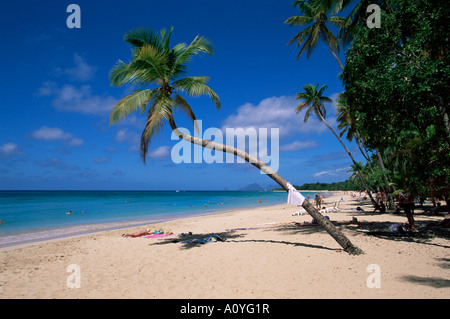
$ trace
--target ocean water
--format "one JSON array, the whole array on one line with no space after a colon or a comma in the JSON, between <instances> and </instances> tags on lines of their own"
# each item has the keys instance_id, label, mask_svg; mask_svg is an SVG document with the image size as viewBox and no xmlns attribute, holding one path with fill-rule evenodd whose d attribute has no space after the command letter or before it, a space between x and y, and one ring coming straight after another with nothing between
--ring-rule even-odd
<instances>
[{"instance_id":1,"label":"ocean water","mask_svg":"<svg viewBox=\"0 0 450 319\"><path fill-rule=\"evenodd\" d=\"M0 217L4 222L0 227L0 247L8 246L98 231L154 223L194 215L209 214L239 208L248 208L260 205L272 205L284 203L287 199L287 192L239 191L0 191ZM315 192L309 195L314 196ZM67 214L70 210L72 214Z\"/></svg>"}]
</instances>

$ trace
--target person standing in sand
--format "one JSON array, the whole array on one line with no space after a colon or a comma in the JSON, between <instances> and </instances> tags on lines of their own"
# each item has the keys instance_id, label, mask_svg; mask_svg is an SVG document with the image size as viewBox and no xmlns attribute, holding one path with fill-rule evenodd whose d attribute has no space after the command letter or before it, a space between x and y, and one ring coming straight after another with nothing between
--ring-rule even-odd
<instances>
[{"instance_id":1,"label":"person standing in sand","mask_svg":"<svg viewBox=\"0 0 450 319\"><path fill-rule=\"evenodd\" d=\"M320 198L318 194L315 195L315 200L316 208L319 209L320 209L320 202L321 202Z\"/></svg>"},{"instance_id":2,"label":"person standing in sand","mask_svg":"<svg viewBox=\"0 0 450 319\"><path fill-rule=\"evenodd\" d=\"M409 193L407 189L405 189L405 191L403 203L403 208L405 212L406 216L408 220L409 228L411 230L415 230L414 217L413 218L414 202L414 198L410 192Z\"/></svg>"}]
</instances>

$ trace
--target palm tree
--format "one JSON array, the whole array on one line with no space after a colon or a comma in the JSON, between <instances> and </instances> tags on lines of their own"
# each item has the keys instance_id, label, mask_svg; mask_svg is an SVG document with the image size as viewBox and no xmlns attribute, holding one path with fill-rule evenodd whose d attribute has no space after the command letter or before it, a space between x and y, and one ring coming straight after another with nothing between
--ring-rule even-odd
<instances>
[{"instance_id":1,"label":"palm tree","mask_svg":"<svg viewBox=\"0 0 450 319\"><path fill-rule=\"evenodd\" d=\"M291 26L295 26L299 25L307 27L297 34L288 44L292 44L293 42L297 42L297 47L302 46L298 55L297 60L306 49L307 51L307 57L309 58L313 50L317 45L320 39L326 42L331 53L337 61L343 72L344 68L336 53L339 53L339 46L338 39L333 34L327 25L330 23L336 26L341 26L344 22L345 18L334 16L328 16L328 12L330 9L329 1L319 0L297 0L293 2L294 7L298 7L303 14L302 16L294 16L289 18L284 22Z\"/></svg>"},{"instance_id":2,"label":"palm tree","mask_svg":"<svg viewBox=\"0 0 450 319\"><path fill-rule=\"evenodd\" d=\"M351 114L349 105L344 101L346 100L340 97L336 106L338 113L337 122L338 120L338 127L340 131L340 136L341 138L345 132L346 134L346 139L351 142L354 139L358 147L372 169L373 166L370 160L369 156L364 153L363 148L360 143L361 135L356 127L356 118ZM389 206L389 208L394 208L394 202L391 194L389 177L386 172L386 168L380 152L378 148L376 150L378 162L380 166L385 183L385 188L387 195ZM364 149L367 153L367 151L364 145Z\"/></svg>"},{"instance_id":3,"label":"palm tree","mask_svg":"<svg viewBox=\"0 0 450 319\"><path fill-rule=\"evenodd\" d=\"M352 155L348 149L336 133L326 121L325 122L326 111L324 103L327 102L332 102L332 100L328 97L323 96L323 92L326 90L327 86L325 85L318 89L319 83L315 86L312 84L308 84L303 87L304 92L298 93L295 100L302 100L304 101L297 106L296 111L298 113L303 110L306 109L304 120L305 123L309 118L310 114L315 114L327 127L333 134L338 140L344 148L351 159L356 168L357 164ZM369 194L372 203L376 208L376 203L372 196L369 188L359 169L357 169L358 176L361 182Z\"/></svg>"},{"instance_id":4,"label":"palm tree","mask_svg":"<svg viewBox=\"0 0 450 319\"><path fill-rule=\"evenodd\" d=\"M350 166L350 170L346 171L349 172L353 173L352 174L348 179L351 181L355 182L358 178L358 171L362 171L363 170L363 166L362 162L359 161L354 164L351 164Z\"/></svg>"},{"instance_id":5,"label":"palm tree","mask_svg":"<svg viewBox=\"0 0 450 319\"><path fill-rule=\"evenodd\" d=\"M338 128L340 131L340 138L346 133L346 139L351 142L354 139L361 153L364 157L369 165L372 167L371 160L366 148L362 146L361 136L356 126L356 118L351 115L350 108L340 97L337 104L335 105L337 110L337 116Z\"/></svg>"},{"instance_id":6,"label":"palm tree","mask_svg":"<svg viewBox=\"0 0 450 319\"><path fill-rule=\"evenodd\" d=\"M262 161L255 157L243 151L231 146L191 136L180 131L175 123L173 112L178 109L184 112L195 123L196 118L192 109L186 100L180 93L184 92L189 96L209 95L216 107L220 109L220 102L218 96L206 83L209 78L185 76L187 71L186 64L193 56L203 53L211 55L213 51L211 43L204 38L198 36L188 45L182 43L170 48L170 40L172 29L168 32L164 29L158 33L147 29L141 28L128 32L125 36L125 41L132 46L132 59L128 64L119 60L110 73L111 84L117 86L131 84L139 87L134 92L123 98L113 106L110 116L110 124L117 122L126 116L138 110L142 113L147 112L147 121L141 137L140 154L144 162L151 139L157 135L167 122L177 137L198 145L215 150L233 154L247 161L265 173L287 191L289 190L288 182ZM338 229L314 208L306 199L302 206L349 254L361 254L361 250L353 245Z\"/></svg>"}]
</instances>

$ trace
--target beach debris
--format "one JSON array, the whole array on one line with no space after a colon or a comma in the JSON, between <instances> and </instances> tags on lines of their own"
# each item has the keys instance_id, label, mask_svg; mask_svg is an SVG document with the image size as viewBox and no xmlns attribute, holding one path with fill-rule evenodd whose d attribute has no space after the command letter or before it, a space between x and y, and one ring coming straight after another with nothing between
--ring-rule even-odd
<instances>
[{"instance_id":1,"label":"beach debris","mask_svg":"<svg viewBox=\"0 0 450 319\"><path fill-rule=\"evenodd\" d=\"M168 234L170 233L166 234L155 234L144 236L144 238L158 238L170 236L175 235L172 233Z\"/></svg>"},{"instance_id":2,"label":"beach debris","mask_svg":"<svg viewBox=\"0 0 450 319\"><path fill-rule=\"evenodd\" d=\"M187 232L189 233L182 233L177 236L181 238L182 237L191 236L192 234L192 232Z\"/></svg>"},{"instance_id":3,"label":"beach debris","mask_svg":"<svg viewBox=\"0 0 450 319\"><path fill-rule=\"evenodd\" d=\"M198 239L196 238L188 240L182 242L183 244L190 243L198 243L203 244L211 242L224 241L226 240L222 238L218 235L212 235L202 239Z\"/></svg>"}]
</instances>

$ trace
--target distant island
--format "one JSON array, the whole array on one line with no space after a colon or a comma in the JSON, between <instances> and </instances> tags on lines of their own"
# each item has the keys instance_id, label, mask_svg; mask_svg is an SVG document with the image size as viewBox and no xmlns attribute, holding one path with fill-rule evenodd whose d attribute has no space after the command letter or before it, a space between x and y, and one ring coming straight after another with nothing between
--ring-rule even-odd
<instances>
[{"instance_id":1,"label":"distant island","mask_svg":"<svg viewBox=\"0 0 450 319\"><path fill-rule=\"evenodd\" d=\"M351 181L347 180L343 182L322 183L318 182L314 183L306 183L300 186L298 185L293 185L296 189L301 190L316 190L343 191L355 191L360 189L360 186L357 185ZM276 188L272 190L275 191L281 191L285 189L280 188Z\"/></svg>"}]
</instances>

